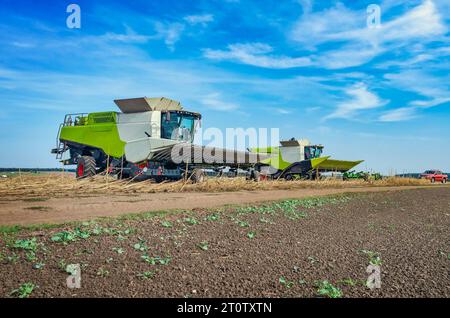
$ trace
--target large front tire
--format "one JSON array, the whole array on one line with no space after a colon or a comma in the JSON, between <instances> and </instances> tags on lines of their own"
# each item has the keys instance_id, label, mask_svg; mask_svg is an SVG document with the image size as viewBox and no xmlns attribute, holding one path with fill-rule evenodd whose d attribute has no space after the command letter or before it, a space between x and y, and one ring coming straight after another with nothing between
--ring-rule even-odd
<instances>
[{"instance_id":1,"label":"large front tire","mask_svg":"<svg viewBox=\"0 0 450 318\"><path fill-rule=\"evenodd\" d=\"M76 173L76 178L78 179L82 179L88 177L94 176L96 173L96 164L95 159L91 156L82 156L78 159Z\"/></svg>"}]
</instances>

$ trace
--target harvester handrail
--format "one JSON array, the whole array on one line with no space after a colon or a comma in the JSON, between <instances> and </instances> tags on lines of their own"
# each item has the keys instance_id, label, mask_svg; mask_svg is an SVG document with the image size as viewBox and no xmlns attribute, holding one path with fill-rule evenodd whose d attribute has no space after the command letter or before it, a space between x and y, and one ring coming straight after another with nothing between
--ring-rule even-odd
<instances>
[{"instance_id":1,"label":"harvester handrail","mask_svg":"<svg viewBox=\"0 0 450 318\"><path fill-rule=\"evenodd\" d=\"M66 114L64 118L63 126L74 126L77 118L87 118L89 114L87 113L74 113L72 114Z\"/></svg>"}]
</instances>

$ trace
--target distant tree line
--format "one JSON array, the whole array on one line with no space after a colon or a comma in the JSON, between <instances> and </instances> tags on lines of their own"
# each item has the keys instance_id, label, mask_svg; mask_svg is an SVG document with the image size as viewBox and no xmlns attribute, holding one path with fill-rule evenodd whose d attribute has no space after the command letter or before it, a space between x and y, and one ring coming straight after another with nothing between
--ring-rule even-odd
<instances>
[{"instance_id":1,"label":"distant tree line","mask_svg":"<svg viewBox=\"0 0 450 318\"><path fill-rule=\"evenodd\" d=\"M29 172L33 173L42 172L60 172L63 170L60 168L4 168L0 168L0 173L3 172L18 172L19 170L20 169L21 172ZM73 172L75 172L75 169L64 169L64 171Z\"/></svg>"}]
</instances>

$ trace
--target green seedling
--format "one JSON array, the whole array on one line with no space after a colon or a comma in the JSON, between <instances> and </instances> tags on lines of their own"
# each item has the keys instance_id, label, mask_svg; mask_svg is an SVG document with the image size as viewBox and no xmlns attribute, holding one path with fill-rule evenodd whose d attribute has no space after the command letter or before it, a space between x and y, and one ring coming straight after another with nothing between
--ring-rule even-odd
<instances>
[{"instance_id":1,"label":"green seedling","mask_svg":"<svg viewBox=\"0 0 450 318\"><path fill-rule=\"evenodd\" d=\"M326 280L316 283L317 288L318 286L317 292L319 295L324 296L331 298L338 298L342 297L342 291L338 288L334 286Z\"/></svg>"},{"instance_id":2,"label":"green seedling","mask_svg":"<svg viewBox=\"0 0 450 318\"><path fill-rule=\"evenodd\" d=\"M154 277L155 273L155 271L145 271L145 272L137 274L137 276L142 278L145 279L149 279Z\"/></svg>"},{"instance_id":3,"label":"green seedling","mask_svg":"<svg viewBox=\"0 0 450 318\"><path fill-rule=\"evenodd\" d=\"M61 259L58 263L58 267L61 271L65 272L66 271L66 267L67 267L66 263L64 259Z\"/></svg>"},{"instance_id":4,"label":"green seedling","mask_svg":"<svg viewBox=\"0 0 450 318\"><path fill-rule=\"evenodd\" d=\"M190 225L197 225L199 222L193 217L186 217L188 218L184 218L184 222Z\"/></svg>"},{"instance_id":5,"label":"green seedling","mask_svg":"<svg viewBox=\"0 0 450 318\"><path fill-rule=\"evenodd\" d=\"M174 226L173 225L172 222L168 221L163 221L162 220L161 225L166 228L170 228Z\"/></svg>"},{"instance_id":6,"label":"green seedling","mask_svg":"<svg viewBox=\"0 0 450 318\"><path fill-rule=\"evenodd\" d=\"M109 276L109 271L102 268L99 268L98 272L97 270L97 275L102 277L106 277Z\"/></svg>"},{"instance_id":7,"label":"green seedling","mask_svg":"<svg viewBox=\"0 0 450 318\"><path fill-rule=\"evenodd\" d=\"M33 239L20 239L16 240L13 246L14 248L19 249L31 251L36 251L37 245L37 239L35 238L31 238Z\"/></svg>"},{"instance_id":8,"label":"green seedling","mask_svg":"<svg viewBox=\"0 0 450 318\"><path fill-rule=\"evenodd\" d=\"M25 255L27 261L32 262L36 260L37 258L34 251L28 251Z\"/></svg>"},{"instance_id":9,"label":"green seedling","mask_svg":"<svg viewBox=\"0 0 450 318\"><path fill-rule=\"evenodd\" d=\"M133 247L136 251L137 250L144 252L142 251L146 251L148 250L148 246L146 245L145 241L143 241L141 240L140 242L133 245Z\"/></svg>"},{"instance_id":10,"label":"green seedling","mask_svg":"<svg viewBox=\"0 0 450 318\"><path fill-rule=\"evenodd\" d=\"M143 259L143 260L152 265L168 265L171 260L171 258L169 257L162 258L158 256L154 257L149 257L149 256L145 254L140 257Z\"/></svg>"},{"instance_id":11,"label":"green seedling","mask_svg":"<svg viewBox=\"0 0 450 318\"><path fill-rule=\"evenodd\" d=\"M65 245L69 244L70 242L74 242L76 239L76 234L70 231L63 231L61 232L56 233L51 237L51 241L55 242L62 243Z\"/></svg>"},{"instance_id":12,"label":"green seedling","mask_svg":"<svg viewBox=\"0 0 450 318\"><path fill-rule=\"evenodd\" d=\"M201 249L205 251L209 250L208 249L209 244L208 243L207 241L204 241L200 242L197 246Z\"/></svg>"},{"instance_id":13,"label":"green seedling","mask_svg":"<svg viewBox=\"0 0 450 318\"><path fill-rule=\"evenodd\" d=\"M22 298L28 298L31 294L36 286L32 283L23 283L19 288L12 291L11 294L12 295L17 295L17 297Z\"/></svg>"},{"instance_id":14,"label":"green seedling","mask_svg":"<svg viewBox=\"0 0 450 318\"><path fill-rule=\"evenodd\" d=\"M116 253L120 255L124 253L124 249L123 248L119 248L115 247L113 249Z\"/></svg>"},{"instance_id":15,"label":"green seedling","mask_svg":"<svg viewBox=\"0 0 450 318\"><path fill-rule=\"evenodd\" d=\"M46 265L43 263L37 263L33 265L32 268L35 269L41 269Z\"/></svg>"},{"instance_id":16,"label":"green seedling","mask_svg":"<svg viewBox=\"0 0 450 318\"><path fill-rule=\"evenodd\" d=\"M361 250L360 252L363 254L367 255L369 258L369 263L373 265L379 266L382 264L381 257L378 252L374 252L369 250Z\"/></svg>"},{"instance_id":17,"label":"green seedling","mask_svg":"<svg viewBox=\"0 0 450 318\"><path fill-rule=\"evenodd\" d=\"M236 223L241 227L248 227L250 226L249 223L245 222L246 221L237 220Z\"/></svg>"},{"instance_id":18,"label":"green seedling","mask_svg":"<svg viewBox=\"0 0 450 318\"><path fill-rule=\"evenodd\" d=\"M256 232L249 232L248 231L247 236L249 239L253 239L256 235Z\"/></svg>"},{"instance_id":19,"label":"green seedling","mask_svg":"<svg viewBox=\"0 0 450 318\"><path fill-rule=\"evenodd\" d=\"M216 213L212 213L214 214L211 214L205 217L205 220L208 221L218 221L220 219L220 215Z\"/></svg>"},{"instance_id":20,"label":"green seedling","mask_svg":"<svg viewBox=\"0 0 450 318\"><path fill-rule=\"evenodd\" d=\"M290 288L294 285L294 282L290 281L287 281L285 277L280 277L279 279L279 283L283 286L289 289Z\"/></svg>"}]
</instances>

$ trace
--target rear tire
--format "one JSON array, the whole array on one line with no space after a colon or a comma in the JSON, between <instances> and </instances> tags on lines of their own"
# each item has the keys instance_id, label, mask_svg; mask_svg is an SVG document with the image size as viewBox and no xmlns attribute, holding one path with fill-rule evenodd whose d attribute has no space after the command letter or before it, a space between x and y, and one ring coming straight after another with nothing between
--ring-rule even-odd
<instances>
[{"instance_id":1,"label":"rear tire","mask_svg":"<svg viewBox=\"0 0 450 318\"><path fill-rule=\"evenodd\" d=\"M447 179L445 178L444 179L443 177L442 182L444 185L447 181Z\"/></svg>"},{"instance_id":2,"label":"rear tire","mask_svg":"<svg viewBox=\"0 0 450 318\"><path fill-rule=\"evenodd\" d=\"M431 179L431 183L435 183L435 178L433 176Z\"/></svg>"},{"instance_id":3,"label":"rear tire","mask_svg":"<svg viewBox=\"0 0 450 318\"><path fill-rule=\"evenodd\" d=\"M81 179L94 176L96 173L96 163L94 158L90 156L82 156L80 157L79 157L77 162L76 177L77 179Z\"/></svg>"},{"instance_id":4,"label":"rear tire","mask_svg":"<svg viewBox=\"0 0 450 318\"><path fill-rule=\"evenodd\" d=\"M285 175L284 174L284 179L287 181L292 181L293 179L293 175L289 173Z\"/></svg>"}]
</instances>

